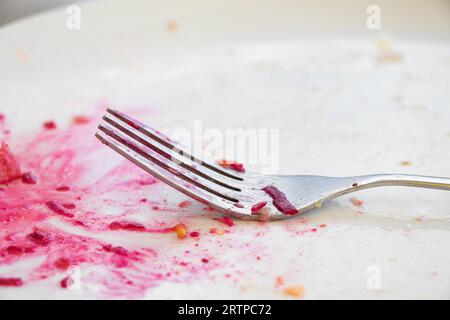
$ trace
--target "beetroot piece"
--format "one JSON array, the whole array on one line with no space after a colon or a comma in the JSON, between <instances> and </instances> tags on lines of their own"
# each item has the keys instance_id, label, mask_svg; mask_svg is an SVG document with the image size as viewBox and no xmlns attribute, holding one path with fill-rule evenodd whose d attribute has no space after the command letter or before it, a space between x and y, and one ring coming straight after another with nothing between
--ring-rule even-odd
<instances>
[{"instance_id":1,"label":"beetroot piece","mask_svg":"<svg viewBox=\"0 0 450 320\"><path fill-rule=\"evenodd\" d=\"M27 235L27 238L34 243L41 246L45 246L49 244L50 242L50 235L42 231L36 230L31 233Z\"/></svg>"},{"instance_id":2,"label":"beetroot piece","mask_svg":"<svg viewBox=\"0 0 450 320\"><path fill-rule=\"evenodd\" d=\"M0 278L0 286L5 286L18 287L23 285L23 283L22 279L18 278Z\"/></svg>"},{"instance_id":3,"label":"beetroot piece","mask_svg":"<svg viewBox=\"0 0 450 320\"><path fill-rule=\"evenodd\" d=\"M66 186L62 186L58 187L54 190L62 192L70 191L70 187Z\"/></svg>"},{"instance_id":4,"label":"beetroot piece","mask_svg":"<svg viewBox=\"0 0 450 320\"><path fill-rule=\"evenodd\" d=\"M37 178L30 172L26 172L22 174L22 182L28 184L36 184L37 180Z\"/></svg>"},{"instance_id":5,"label":"beetroot piece","mask_svg":"<svg viewBox=\"0 0 450 320\"><path fill-rule=\"evenodd\" d=\"M274 186L268 186L262 189L263 190L273 199L273 203L276 208L281 212L288 215L293 215L298 213L298 211L289 201L284 193Z\"/></svg>"},{"instance_id":6,"label":"beetroot piece","mask_svg":"<svg viewBox=\"0 0 450 320\"><path fill-rule=\"evenodd\" d=\"M251 211L253 213L255 213L262 209L267 203L267 201L263 201L265 202L260 202L255 204L255 205L252 206Z\"/></svg>"},{"instance_id":7,"label":"beetroot piece","mask_svg":"<svg viewBox=\"0 0 450 320\"><path fill-rule=\"evenodd\" d=\"M53 121L48 121L43 123L43 127L47 130L52 130L57 128L56 123Z\"/></svg>"},{"instance_id":8,"label":"beetroot piece","mask_svg":"<svg viewBox=\"0 0 450 320\"><path fill-rule=\"evenodd\" d=\"M5 183L11 182L13 180L20 178L22 174L21 171L20 166L15 157L10 150L6 143L2 142L0 146L0 184Z\"/></svg>"},{"instance_id":9,"label":"beetroot piece","mask_svg":"<svg viewBox=\"0 0 450 320\"><path fill-rule=\"evenodd\" d=\"M50 201L46 202L46 204L49 209L55 213L59 215L71 218L75 216L74 215L66 211L65 208L54 201Z\"/></svg>"},{"instance_id":10,"label":"beetroot piece","mask_svg":"<svg viewBox=\"0 0 450 320\"><path fill-rule=\"evenodd\" d=\"M68 277L63 278L60 282L60 286L65 289L69 288L74 282L74 281L70 276Z\"/></svg>"}]
</instances>

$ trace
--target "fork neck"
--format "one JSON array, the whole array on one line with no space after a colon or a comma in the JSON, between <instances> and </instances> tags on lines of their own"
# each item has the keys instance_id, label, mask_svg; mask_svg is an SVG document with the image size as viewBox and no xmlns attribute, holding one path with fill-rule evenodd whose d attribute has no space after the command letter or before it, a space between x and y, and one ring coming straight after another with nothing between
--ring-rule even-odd
<instances>
[{"instance_id":1,"label":"fork neck","mask_svg":"<svg viewBox=\"0 0 450 320\"><path fill-rule=\"evenodd\" d=\"M450 178L437 177L429 176L411 175L397 174L378 174L376 175L371 175L359 176L351 177L355 182L353 186L356 189L363 189L381 186L404 186L424 188L438 189L445 190L450 190Z\"/></svg>"}]
</instances>

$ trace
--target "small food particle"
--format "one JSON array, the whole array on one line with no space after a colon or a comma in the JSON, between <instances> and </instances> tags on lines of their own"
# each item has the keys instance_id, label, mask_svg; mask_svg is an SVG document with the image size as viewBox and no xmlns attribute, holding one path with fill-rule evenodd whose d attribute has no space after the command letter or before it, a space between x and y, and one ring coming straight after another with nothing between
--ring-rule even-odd
<instances>
[{"instance_id":1,"label":"small food particle","mask_svg":"<svg viewBox=\"0 0 450 320\"><path fill-rule=\"evenodd\" d=\"M183 239L185 238L187 234L187 230L185 225L183 224L177 224L174 228L175 231L179 239Z\"/></svg>"},{"instance_id":2,"label":"small food particle","mask_svg":"<svg viewBox=\"0 0 450 320\"><path fill-rule=\"evenodd\" d=\"M59 215L67 217L74 217L74 215L66 211L65 208L54 201L49 201L45 203L47 204L46 205L50 210Z\"/></svg>"},{"instance_id":3,"label":"small food particle","mask_svg":"<svg viewBox=\"0 0 450 320\"><path fill-rule=\"evenodd\" d=\"M74 280L72 279L73 278L69 276L64 278L60 281L60 286L65 289L69 288L72 284L73 286Z\"/></svg>"},{"instance_id":4,"label":"small food particle","mask_svg":"<svg viewBox=\"0 0 450 320\"><path fill-rule=\"evenodd\" d=\"M36 244L43 246L45 246L49 244L50 242L50 235L44 232L39 230L36 230L31 233L27 235L27 237L28 239Z\"/></svg>"},{"instance_id":5,"label":"small food particle","mask_svg":"<svg viewBox=\"0 0 450 320\"><path fill-rule=\"evenodd\" d=\"M400 164L403 166L410 166L411 164L411 162L409 161L402 161Z\"/></svg>"},{"instance_id":6,"label":"small food particle","mask_svg":"<svg viewBox=\"0 0 450 320\"><path fill-rule=\"evenodd\" d=\"M216 228L211 228L210 231L210 233L219 235L223 235L225 232L222 230L220 230Z\"/></svg>"},{"instance_id":7,"label":"small food particle","mask_svg":"<svg viewBox=\"0 0 450 320\"><path fill-rule=\"evenodd\" d=\"M167 30L172 32L176 31L178 27L178 23L174 20L170 20L170 22L169 20L166 26Z\"/></svg>"},{"instance_id":8,"label":"small food particle","mask_svg":"<svg viewBox=\"0 0 450 320\"><path fill-rule=\"evenodd\" d=\"M284 281L283 277L279 276L276 278L275 285L276 287L280 287L280 286L284 285Z\"/></svg>"},{"instance_id":9,"label":"small food particle","mask_svg":"<svg viewBox=\"0 0 450 320\"><path fill-rule=\"evenodd\" d=\"M204 258L203 258L200 260L204 263L208 263L210 261L208 259Z\"/></svg>"},{"instance_id":10,"label":"small food particle","mask_svg":"<svg viewBox=\"0 0 450 320\"><path fill-rule=\"evenodd\" d=\"M268 201L264 201L262 202L256 203L256 204L252 206L251 211L253 213L259 212L262 208L266 206L267 202Z\"/></svg>"},{"instance_id":11,"label":"small food particle","mask_svg":"<svg viewBox=\"0 0 450 320\"><path fill-rule=\"evenodd\" d=\"M273 203L276 208L281 212L288 215L294 215L298 213L298 211L289 201L284 193L274 186L268 186L262 189L263 190L273 199Z\"/></svg>"},{"instance_id":12,"label":"small food particle","mask_svg":"<svg viewBox=\"0 0 450 320\"><path fill-rule=\"evenodd\" d=\"M317 232L317 228L313 228L312 227L311 232Z\"/></svg>"},{"instance_id":13,"label":"small food particle","mask_svg":"<svg viewBox=\"0 0 450 320\"><path fill-rule=\"evenodd\" d=\"M36 184L37 180L37 178L30 172L26 172L22 174L22 182L28 184Z\"/></svg>"},{"instance_id":14,"label":"small food particle","mask_svg":"<svg viewBox=\"0 0 450 320\"><path fill-rule=\"evenodd\" d=\"M195 238L200 236L200 233L195 231L193 232L192 233L191 231L190 236Z\"/></svg>"},{"instance_id":15,"label":"small food particle","mask_svg":"<svg viewBox=\"0 0 450 320\"><path fill-rule=\"evenodd\" d=\"M351 197L350 200L353 204L354 205L358 207L360 207L364 205L364 201L361 200L356 198L357 197Z\"/></svg>"},{"instance_id":16,"label":"small food particle","mask_svg":"<svg viewBox=\"0 0 450 320\"><path fill-rule=\"evenodd\" d=\"M238 208L245 208L243 207L245 206L240 203L235 203L234 206Z\"/></svg>"},{"instance_id":17,"label":"small food particle","mask_svg":"<svg viewBox=\"0 0 450 320\"><path fill-rule=\"evenodd\" d=\"M82 125L88 123L90 120L87 116L79 115L78 116L74 116L72 120L72 123L78 125Z\"/></svg>"},{"instance_id":18,"label":"small food particle","mask_svg":"<svg viewBox=\"0 0 450 320\"><path fill-rule=\"evenodd\" d=\"M23 281L19 278L0 278L0 286L5 286L18 287L23 285Z\"/></svg>"},{"instance_id":19,"label":"small food particle","mask_svg":"<svg viewBox=\"0 0 450 320\"><path fill-rule=\"evenodd\" d=\"M53 121L48 121L43 123L43 127L48 130L52 130L57 128L56 123Z\"/></svg>"},{"instance_id":20,"label":"small food particle","mask_svg":"<svg viewBox=\"0 0 450 320\"><path fill-rule=\"evenodd\" d=\"M5 183L11 182L11 181L21 177L22 173L19 164L17 160L10 150L8 145L1 141L0 148L0 184Z\"/></svg>"},{"instance_id":21,"label":"small food particle","mask_svg":"<svg viewBox=\"0 0 450 320\"><path fill-rule=\"evenodd\" d=\"M352 187L357 187L358 186L358 182L357 184L356 182L352 184Z\"/></svg>"},{"instance_id":22,"label":"small food particle","mask_svg":"<svg viewBox=\"0 0 450 320\"><path fill-rule=\"evenodd\" d=\"M328 225L326 224L320 224L319 226L320 228L324 228Z\"/></svg>"},{"instance_id":23,"label":"small food particle","mask_svg":"<svg viewBox=\"0 0 450 320\"><path fill-rule=\"evenodd\" d=\"M13 255L19 255L23 253L23 249L21 247L15 246L9 246L7 249L8 254Z\"/></svg>"},{"instance_id":24,"label":"small food particle","mask_svg":"<svg viewBox=\"0 0 450 320\"><path fill-rule=\"evenodd\" d=\"M76 208L76 205L72 203L66 203L62 205L63 207L67 209L72 210Z\"/></svg>"},{"instance_id":25,"label":"small food particle","mask_svg":"<svg viewBox=\"0 0 450 320\"><path fill-rule=\"evenodd\" d=\"M192 201L188 200L186 200L181 202L178 205L179 208L184 208L189 207L192 203Z\"/></svg>"},{"instance_id":26,"label":"small food particle","mask_svg":"<svg viewBox=\"0 0 450 320\"><path fill-rule=\"evenodd\" d=\"M240 163L235 162L235 161L224 160L221 160L217 161L218 164L227 169L231 169L241 173L245 172L244 165Z\"/></svg>"},{"instance_id":27,"label":"small food particle","mask_svg":"<svg viewBox=\"0 0 450 320\"><path fill-rule=\"evenodd\" d=\"M304 287L302 286L297 285L293 286L290 286L285 288L284 291L285 294L291 296L295 298L300 298L303 296L304 292Z\"/></svg>"},{"instance_id":28,"label":"small food particle","mask_svg":"<svg viewBox=\"0 0 450 320\"><path fill-rule=\"evenodd\" d=\"M124 230L128 231L141 232L146 230L146 229L143 225L136 223L126 223L114 221L108 225L108 228L111 230Z\"/></svg>"},{"instance_id":29,"label":"small food particle","mask_svg":"<svg viewBox=\"0 0 450 320\"><path fill-rule=\"evenodd\" d=\"M60 186L56 188L56 191L65 192L70 190L70 187L66 186Z\"/></svg>"}]
</instances>

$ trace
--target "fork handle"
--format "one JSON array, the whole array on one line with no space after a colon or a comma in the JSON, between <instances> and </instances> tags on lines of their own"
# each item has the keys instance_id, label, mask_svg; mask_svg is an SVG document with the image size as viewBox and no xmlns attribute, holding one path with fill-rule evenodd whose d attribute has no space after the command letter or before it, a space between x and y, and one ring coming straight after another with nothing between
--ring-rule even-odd
<instances>
[{"instance_id":1,"label":"fork handle","mask_svg":"<svg viewBox=\"0 0 450 320\"><path fill-rule=\"evenodd\" d=\"M404 186L424 188L438 189L445 190L450 190L450 178L427 176L414 175L394 174L375 174L377 175L356 176L352 178L357 185L353 187L360 189L364 189L373 187L384 186Z\"/></svg>"}]
</instances>

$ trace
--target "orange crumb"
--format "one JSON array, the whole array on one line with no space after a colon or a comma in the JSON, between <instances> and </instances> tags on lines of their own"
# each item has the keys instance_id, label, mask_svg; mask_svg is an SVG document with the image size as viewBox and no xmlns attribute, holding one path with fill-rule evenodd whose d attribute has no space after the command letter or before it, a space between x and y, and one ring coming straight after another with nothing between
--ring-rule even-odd
<instances>
[{"instance_id":1,"label":"orange crumb","mask_svg":"<svg viewBox=\"0 0 450 320\"><path fill-rule=\"evenodd\" d=\"M320 228L324 228L328 225L326 224L320 224L319 226Z\"/></svg>"},{"instance_id":2,"label":"orange crumb","mask_svg":"<svg viewBox=\"0 0 450 320\"><path fill-rule=\"evenodd\" d=\"M183 224L177 224L174 228L175 231L178 237L178 238L183 239L187 236L187 230L185 225Z\"/></svg>"},{"instance_id":3,"label":"orange crumb","mask_svg":"<svg viewBox=\"0 0 450 320\"><path fill-rule=\"evenodd\" d=\"M295 286L290 286L285 288L284 291L285 294L291 296L295 298L300 298L303 296L304 292L305 291L303 286L297 285L293 285Z\"/></svg>"},{"instance_id":4,"label":"orange crumb","mask_svg":"<svg viewBox=\"0 0 450 320\"><path fill-rule=\"evenodd\" d=\"M167 30L172 32L177 30L178 26L178 23L174 20L170 20L172 21L168 21L166 26Z\"/></svg>"},{"instance_id":5,"label":"orange crumb","mask_svg":"<svg viewBox=\"0 0 450 320\"><path fill-rule=\"evenodd\" d=\"M77 115L79 116L74 116L72 119L72 123L75 124L79 125L88 123L89 122L89 118L85 116L81 115Z\"/></svg>"},{"instance_id":6,"label":"orange crumb","mask_svg":"<svg viewBox=\"0 0 450 320\"><path fill-rule=\"evenodd\" d=\"M351 197L350 200L353 204L354 205L358 207L360 207L364 205L364 201L361 200L356 198L357 197Z\"/></svg>"},{"instance_id":7,"label":"orange crumb","mask_svg":"<svg viewBox=\"0 0 450 320\"><path fill-rule=\"evenodd\" d=\"M220 230L216 228L211 228L210 231L210 233L219 235L223 235L225 232L222 230Z\"/></svg>"}]
</instances>

